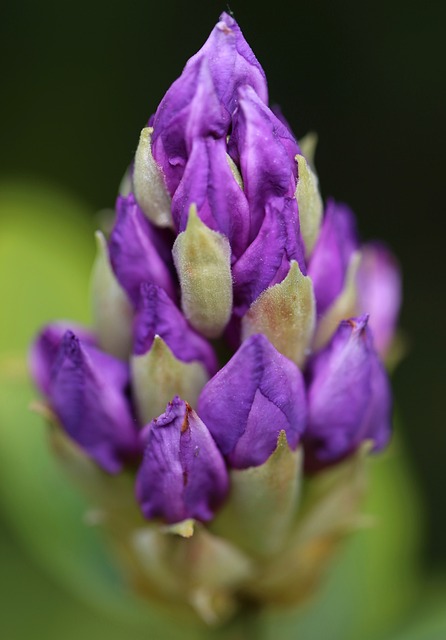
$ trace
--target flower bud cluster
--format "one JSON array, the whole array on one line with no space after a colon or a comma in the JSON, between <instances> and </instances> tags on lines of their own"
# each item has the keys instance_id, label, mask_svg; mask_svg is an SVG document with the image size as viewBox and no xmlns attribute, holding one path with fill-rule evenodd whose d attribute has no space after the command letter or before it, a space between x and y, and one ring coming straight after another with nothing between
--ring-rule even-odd
<instances>
[{"instance_id":1,"label":"flower bud cluster","mask_svg":"<svg viewBox=\"0 0 446 640\"><path fill-rule=\"evenodd\" d=\"M223 587L230 592L232 577L240 590L253 557L269 557L293 537L302 475L312 478L332 467L356 459L365 442L376 452L388 443L391 427L391 391L382 362L392 343L400 301L400 277L393 257L381 244L360 244L353 212L345 205L329 200L322 204L310 137L299 145L284 118L269 108L265 74L233 18L223 13L202 49L190 59L144 128L126 181L127 189L117 197L115 222L108 239L98 232L98 252L92 279L94 327L92 331L64 323L48 325L38 336L31 351L32 374L64 434L106 474L130 473L134 479L135 494L143 519L184 534L184 522L211 523L218 535L212 541L209 526L201 528L201 548L239 569ZM271 600L281 590L264 587ZM233 555L247 552L245 560ZM261 580L250 590L251 598Z\"/></svg>"}]
</instances>

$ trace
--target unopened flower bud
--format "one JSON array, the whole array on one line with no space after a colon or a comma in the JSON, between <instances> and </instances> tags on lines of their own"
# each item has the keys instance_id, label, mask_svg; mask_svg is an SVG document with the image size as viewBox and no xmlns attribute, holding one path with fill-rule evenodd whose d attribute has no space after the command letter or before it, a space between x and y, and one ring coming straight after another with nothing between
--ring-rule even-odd
<instances>
[{"instance_id":1,"label":"unopened flower bud","mask_svg":"<svg viewBox=\"0 0 446 640\"><path fill-rule=\"evenodd\" d=\"M306 420L306 403L303 377L297 366L278 352L263 335L259 334L247 339L232 358L206 385L200 395L198 406L198 413L207 426L232 467L240 469L263 464L275 449L280 432L284 431L291 449L296 449L304 429Z\"/></svg>"},{"instance_id":2,"label":"unopened flower bud","mask_svg":"<svg viewBox=\"0 0 446 640\"><path fill-rule=\"evenodd\" d=\"M303 245L300 237L297 210L297 204L294 198L279 199L268 202L265 208L265 216L257 236L245 252L233 267L234 291L234 306L238 315L243 315L254 301L269 287L281 282L288 274L291 261L296 261L304 274L306 273L303 252Z\"/></svg>"},{"instance_id":3,"label":"unopened flower bud","mask_svg":"<svg viewBox=\"0 0 446 640\"><path fill-rule=\"evenodd\" d=\"M361 443L367 440L373 441L375 450L381 450L389 441L391 426L391 395L389 381L382 365L374 349L372 335L367 326L368 316L364 316L343 321L328 346L314 357L310 364L308 398L308 425L305 435L306 464L310 467L317 468L337 461L356 450Z\"/></svg>"},{"instance_id":4,"label":"unopened flower bud","mask_svg":"<svg viewBox=\"0 0 446 640\"><path fill-rule=\"evenodd\" d=\"M69 329L74 331L83 344L92 346L96 346L96 339L92 332L74 323L62 322L58 322L45 326L35 339L30 351L29 364L33 378L40 391L46 395L49 393L54 364L56 360L60 345L64 336Z\"/></svg>"},{"instance_id":5,"label":"unopened flower bud","mask_svg":"<svg viewBox=\"0 0 446 640\"><path fill-rule=\"evenodd\" d=\"M143 424L148 422L160 414L173 396L180 395L187 397L190 404L194 406L201 390L207 380L217 370L217 361L212 348L207 341L190 327L181 312L160 287L144 283L141 287L140 301L134 324L135 341L134 346L134 353L131 359L132 384L139 417Z\"/></svg>"},{"instance_id":6,"label":"unopened flower bud","mask_svg":"<svg viewBox=\"0 0 446 640\"><path fill-rule=\"evenodd\" d=\"M110 257L113 270L120 284L126 292L135 307L138 303L140 287L143 282L155 283L165 289L171 298L175 298L175 288L172 276L161 256L160 244L164 243L163 239L143 214L139 208L133 195L125 197L119 196L117 202L117 215L116 222L110 237Z\"/></svg>"},{"instance_id":7,"label":"unopened flower bud","mask_svg":"<svg viewBox=\"0 0 446 640\"><path fill-rule=\"evenodd\" d=\"M239 90L239 101L232 134L229 143L229 153L240 166L246 196L249 203L251 216L250 237L251 241L257 236L265 214L265 206L272 198L275 202L278 198L294 198L296 186L296 168L295 157L299 150L297 143L288 129L263 102L250 86L242 86Z\"/></svg>"},{"instance_id":8,"label":"unopened flower bud","mask_svg":"<svg viewBox=\"0 0 446 640\"><path fill-rule=\"evenodd\" d=\"M67 331L61 341L56 358L53 364L49 392L50 405L59 419L62 426L73 440L108 473L117 473L122 469L124 462L134 456L138 450L135 424L125 392L130 378L127 365L87 344L83 344L71 331Z\"/></svg>"},{"instance_id":9,"label":"unopened flower bud","mask_svg":"<svg viewBox=\"0 0 446 640\"><path fill-rule=\"evenodd\" d=\"M395 333L402 293L401 288L401 276L399 267L396 260L389 250L382 244L376 242L365 244L362 248L362 257L357 276L358 298L358 310L363 313L368 312L370 316L369 325L373 333L375 346L380 355L384 356L388 351Z\"/></svg>"},{"instance_id":10,"label":"unopened flower bud","mask_svg":"<svg viewBox=\"0 0 446 640\"><path fill-rule=\"evenodd\" d=\"M316 298L318 315L322 315L332 303L342 290L348 265L352 254L358 247L356 225L353 213L346 205L339 204L329 199L318 239L312 253L308 268L308 274L312 279Z\"/></svg>"},{"instance_id":11,"label":"unopened flower bud","mask_svg":"<svg viewBox=\"0 0 446 640\"><path fill-rule=\"evenodd\" d=\"M164 174L170 195L174 194L182 177L194 140L208 136L223 138L228 135L231 125L231 117L237 103L237 88L241 85L250 85L266 104L268 98L265 74L233 18L224 12L203 47L187 63L181 76L172 85L159 105L153 120L152 154Z\"/></svg>"},{"instance_id":12,"label":"unopened flower bud","mask_svg":"<svg viewBox=\"0 0 446 640\"><path fill-rule=\"evenodd\" d=\"M226 150L226 142L225 138L215 139L211 137L197 139L194 143L185 170L184 174L173 199L172 209L176 227L180 232L185 230L188 222L190 206L194 204L201 220L211 229L225 235L228 239L231 246L233 260L239 257L246 249L248 245L250 229L250 214L247 199L231 168Z\"/></svg>"},{"instance_id":13,"label":"unopened flower bud","mask_svg":"<svg viewBox=\"0 0 446 640\"><path fill-rule=\"evenodd\" d=\"M160 518L169 523L179 522L191 518L201 521L209 521L225 497L228 490L228 477L223 459L212 437L204 424L187 403L177 397L167 406L166 412L150 424L147 431L144 459L137 476L136 492L144 516L149 519Z\"/></svg>"}]
</instances>

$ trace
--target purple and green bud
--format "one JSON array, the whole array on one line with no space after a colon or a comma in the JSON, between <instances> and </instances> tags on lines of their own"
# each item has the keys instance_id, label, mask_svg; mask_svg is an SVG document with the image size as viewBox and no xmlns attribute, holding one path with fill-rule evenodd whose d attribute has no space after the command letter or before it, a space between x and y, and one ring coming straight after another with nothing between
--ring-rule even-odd
<instances>
[{"instance_id":1,"label":"purple and green bud","mask_svg":"<svg viewBox=\"0 0 446 640\"><path fill-rule=\"evenodd\" d=\"M306 425L306 401L303 377L297 366L278 352L274 348L263 335L259 334L247 339L232 358L205 386L198 401L198 412L211 432L221 451L233 468L243 468L260 465L266 461L276 448L279 435L283 430L291 449L296 449Z\"/></svg>"},{"instance_id":2,"label":"purple and green bud","mask_svg":"<svg viewBox=\"0 0 446 640\"><path fill-rule=\"evenodd\" d=\"M74 323L62 322L58 322L46 326L39 334L36 338L31 348L29 358L29 365L32 377L36 385L43 394L48 395L50 391L51 382L53 375L54 366L62 340L68 330L73 330L84 345L96 346L96 340L94 334L90 331Z\"/></svg>"},{"instance_id":3,"label":"purple and green bud","mask_svg":"<svg viewBox=\"0 0 446 640\"><path fill-rule=\"evenodd\" d=\"M370 313L369 325L373 333L375 346L380 356L385 356L389 349L395 334L402 295L400 270L396 260L389 250L382 244L376 242L364 245L362 249L362 258L357 277L358 287L358 309L363 313Z\"/></svg>"},{"instance_id":4,"label":"purple and green bud","mask_svg":"<svg viewBox=\"0 0 446 640\"><path fill-rule=\"evenodd\" d=\"M144 516L149 519L160 518L168 523L177 523L190 518L205 522L212 518L216 509L221 505L229 489L228 475L223 458L207 428L188 403L176 396L167 407L166 412L152 422L141 435L145 443L144 458L138 473L136 483L136 494Z\"/></svg>"},{"instance_id":5,"label":"purple and green bud","mask_svg":"<svg viewBox=\"0 0 446 640\"><path fill-rule=\"evenodd\" d=\"M127 395L129 380L128 366L110 355L102 352L87 342L83 342L69 329L60 338L57 350L54 343L48 348L48 328L37 341L35 349L45 349L45 363L41 362L41 373L46 366L46 372L40 379L40 384L45 385L50 407L54 412L66 432L101 468L112 474L120 472L125 464L133 460L139 451L137 430Z\"/></svg>"},{"instance_id":6,"label":"purple and green bud","mask_svg":"<svg viewBox=\"0 0 446 640\"><path fill-rule=\"evenodd\" d=\"M171 298L175 298L176 294L175 285L171 272L163 259L167 252L163 237L157 229L151 225L140 209L133 195L125 197L119 196L116 207L116 221L110 237L110 260L117 279L135 307L138 305L141 283L146 282L155 284L163 288Z\"/></svg>"},{"instance_id":7,"label":"purple and green bud","mask_svg":"<svg viewBox=\"0 0 446 640\"><path fill-rule=\"evenodd\" d=\"M195 140L209 137L225 139L230 130L232 116L237 105L237 88L243 85L249 85L266 104L268 99L266 80L264 72L242 34L235 20L224 12L207 41L199 52L188 61L181 76L172 85L160 103L153 119L152 153L165 178L169 194L173 196L181 180Z\"/></svg>"},{"instance_id":8,"label":"purple and green bud","mask_svg":"<svg viewBox=\"0 0 446 640\"><path fill-rule=\"evenodd\" d=\"M353 453L362 442L369 440L373 442L373 449L377 451L383 448L390 439L392 406L390 386L387 375L375 351L372 335L368 326L368 315L343 321L327 347L315 355L309 365L308 374L308 423L304 438L307 468L318 468L337 461Z\"/></svg>"},{"instance_id":9,"label":"purple and green bud","mask_svg":"<svg viewBox=\"0 0 446 640\"><path fill-rule=\"evenodd\" d=\"M335 300L342 291L348 266L353 253L358 247L356 224L353 212L345 205L330 200L327 205L321 229L309 262L308 273L312 280L316 298L318 313L323 314Z\"/></svg>"},{"instance_id":10,"label":"purple and green bud","mask_svg":"<svg viewBox=\"0 0 446 640\"><path fill-rule=\"evenodd\" d=\"M31 373L59 425L57 433L93 466L131 482L132 491L124 495L135 512L125 523L109 477L98 471L106 510L112 511L108 526L134 581L147 593L161 594L163 600L193 606L206 621L230 615L238 596L261 603L297 601L307 593L320 569L305 548L339 537L339 520L319 513L332 514L331 494L308 506L312 483L340 470L332 485L349 494L347 521L356 521L367 444L376 452L384 448L390 439L392 403L389 382L378 355L386 356L394 339L401 296L400 274L394 258L381 244L360 244L353 211L330 198L324 207L314 163L315 135L308 135L298 144L283 115L269 107L265 75L234 19L224 13L201 50L189 60L141 133L134 161L129 166L110 236L97 232L98 252L92 275L93 332L68 323L50 324L37 337L30 354ZM301 493L310 525L299 513ZM178 542L177 535L192 538Z\"/></svg>"}]
</instances>

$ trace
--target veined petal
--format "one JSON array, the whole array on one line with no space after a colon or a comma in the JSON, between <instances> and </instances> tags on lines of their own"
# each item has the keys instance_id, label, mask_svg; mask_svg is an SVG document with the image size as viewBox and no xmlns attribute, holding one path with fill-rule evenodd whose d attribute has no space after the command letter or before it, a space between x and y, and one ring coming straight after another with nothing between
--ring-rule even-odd
<instances>
[{"instance_id":1,"label":"veined petal","mask_svg":"<svg viewBox=\"0 0 446 640\"><path fill-rule=\"evenodd\" d=\"M176 357L185 362L200 361L212 376L217 370L217 360L211 345L199 334L189 326L185 318L163 289L153 284L144 283L141 287L140 301L134 324L134 354L139 356L148 352L151 348L156 335L161 337Z\"/></svg>"},{"instance_id":2,"label":"veined petal","mask_svg":"<svg viewBox=\"0 0 446 640\"><path fill-rule=\"evenodd\" d=\"M159 244L162 244L162 238L157 235L157 231L146 218L139 208L133 195L117 198L117 217L115 225L111 234L109 247L111 263L115 274L119 282L124 288L135 307L138 303L141 284L145 282L154 283L165 289L169 296L174 299L176 294L173 277L161 256Z\"/></svg>"},{"instance_id":3,"label":"veined petal","mask_svg":"<svg viewBox=\"0 0 446 640\"><path fill-rule=\"evenodd\" d=\"M297 143L288 129L260 99L251 87L244 86L239 88L239 104L234 119L233 130L229 143L229 153L240 167L246 196L250 207L251 223L250 240L254 239L259 231L265 212L265 207L271 198L284 197L295 197L297 171L295 156L300 152Z\"/></svg>"},{"instance_id":4,"label":"veined petal","mask_svg":"<svg viewBox=\"0 0 446 640\"><path fill-rule=\"evenodd\" d=\"M226 152L226 143L224 139L215 139L211 137L198 138L194 141L191 154L187 162L184 174L173 199L172 206L173 215L177 229L180 233L186 229L191 204L195 204L200 218L210 229L224 234L229 240L231 247L233 260L239 257L247 247L248 243L250 222L248 202L244 193L237 181L229 163L230 159Z\"/></svg>"},{"instance_id":5,"label":"veined petal","mask_svg":"<svg viewBox=\"0 0 446 640\"><path fill-rule=\"evenodd\" d=\"M121 470L126 460L135 456L138 452L138 444L136 427L125 392L129 382L128 367L121 361L87 344L83 344L71 331L67 331L64 336L60 345L49 387L50 404L58 417L63 428L76 443L107 472L116 473Z\"/></svg>"},{"instance_id":6,"label":"veined petal","mask_svg":"<svg viewBox=\"0 0 446 640\"><path fill-rule=\"evenodd\" d=\"M201 50L188 61L180 77L172 85L165 95L158 108L153 121L153 155L163 171L171 195L173 195L181 179L193 139L198 136L211 136L223 139L229 131L232 115L237 103L237 87L243 84L251 85L265 103L268 99L265 75L234 19L224 13Z\"/></svg>"},{"instance_id":7,"label":"veined petal","mask_svg":"<svg viewBox=\"0 0 446 640\"><path fill-rule=\"evenodd\" d=\"M297 204L294 198L278 198L267 203L265 210L266 214L261 227L255 239L238 261L234 264L232 272L234 283L234 302L238 314L242 315L264 290L271 286L280 282L287 276L292 259L296 261L305 276L306 271L303 245L299 230L299 225L297 211Z\"/></svg>"},{"instance_id":8,"label":"veined petal","mask_svg":"<svg viewBox=\"0 0 446 640\"><path fill-rule=\"evenodd\" d=\"M170 523L180 522L189 518L205 521L209 521L225 497L228 490L228 476L224 461L213 439L205 425L187 403L177 397L166 407L166 412L150 424L145 435L146 445L144 459L137 477L136 492L143 513L146 518L161 518Z\"/></svg>"},{"instance_id":9,"label":"veined petal","mask_svg":"<svg viewBox=\"0 0 446 640\"><path fill-rule=\"evenodd\" d=\"M159 105L153 121L152 150L153 156L163 173L169 193L173 196L182 177L188 157L191 152L193 142L196 138L211 136L224 139L230 124L229 116L220 101L215 88L209 66L209 62L205 56L193 63L189 62L180 78L174 82Z\"/></svg>"},{"instance_id":10,"label":"veined petal","mask_svg":"<svg viewBox=\"0 0 446 640\"><path fill-rule=\"evenodd\" d=\"M198 412L214 437L221 451L235 469L261 465L275 450L280 432L284 431L291 449L296 449L305 426L306 416L306 403L303 379L297 366L278 352L263 335L259 334L247 339L232 358L206 385L201 393L198 403Z\"/></svg>"},{"instance_id":11,"label":"veined petal","mask_svg":"<svg viewBox=\"0 0 446 640\"><path fill-rule=\"evenodd\" d=\"M61 342L65 334L69 329L75 331L84 344L95 346L96 340L93 334L85 328L66 321L62 321L46 325L37 336L32 345L29 357L29 364L32 376L38 388L43 394L48 395L55 362Z\"/></svg>"},{"instance_id":12,"label":"veined petal","mask_svg":"<svg viewBox=\"0 0 446 640\"><path fill-rule=\"evenodd\" d=\"M308 274L312 279L315 293L318 313L322 315L342 290L348 265L353 252L358 248L358 244L354 214L346 205L329 200L327 204L325 215L318 239L312 253L308 268Z\"/></svg>"},{"instance_id":13,"label":"veined petal","mask_svg":"<svg viewBox=\"0 0 446 640\"><path fill-rule=\"evenodd\" d=\"M358 301L359 312L370 314L369 325L372 331L376 348L382 356L386 354L390 346L395 333L402 296L401 285L401 273L396 260L389 250L383 245L375 242L366 244L362 247L362 257L357 278Z\"/></svg>"},{"instance_id":14,"label":"veined petal","mask_svg":"<svg viewBox=\"0 0 446 640\"><path fill-rule=\"evenodd\" d=\"M308 427L304 439L307 466L315 468L334 462L351 453L365 440L374 440L376 450L381 449L390 437L391 423L391 395L387 376L373 346L373 339L367 326L368 316L362 316L341 322L335 335L327 347L315 355L310 365L309 376L308 401L309 405Z\"/></svg>"}]
</instances>

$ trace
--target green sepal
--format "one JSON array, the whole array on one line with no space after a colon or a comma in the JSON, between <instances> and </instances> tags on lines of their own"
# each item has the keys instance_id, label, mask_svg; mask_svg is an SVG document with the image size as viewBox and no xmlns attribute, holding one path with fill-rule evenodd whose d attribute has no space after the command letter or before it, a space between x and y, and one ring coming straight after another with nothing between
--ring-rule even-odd
<instances>
[{"instance_id":1,"label":"green sepal","mask_svg":"<svg viewBox=\"0 0 446 640\"><path fill-rule=\"evenodd\" d=\"M357 275L361 260L361 251L355 251L352 255L348 265L343 288L318 323L317 329L314 336L313 347L316 350L323 348L330 340L337 329L341 321L355 316L357 312Z\"/></svg>"},{"instance_id":2,"label":"green sepal","mask_svg":"<svg viewBox=\"0 0 446 640\"><path fill-rule=\"evenodd\" d=\"M318 134L313 131L308 131L299 141L299 146L301 153L305 158L310 167L314 173L316 173L315 166L315 159L316 151L318 143Z\"/></svg>"},{"instance_id":3,"label":"green sepal","mask_svg":"<svg viewBox=\"0 0 446 640\"><path fill-rule=\"evenodd\" d=\"M178 235L172 251L181 286L182 304L183 312L193 327L209 338L219 337L229 321L232 309L232 301L233 297L231 267L231 251L229 241L223 234L213 231L202 222L198 215L195 205L191 205L186 230Z\"/></svg>"},{"instance_id":4,"label":"green sepal","mask_svg":"<svg viewBox=\"0 0 446 640\"><path fill-rule=\"evenodd\" d=\"M144 425L164 412L167 404L177 394L195 408L199 393L209 377L203 365L197 361L187 363L177 359L164 341L160 336L155 336L153 343L149 351L143 355L132 355L131 362L132 380L134 396L139 418Z\"/></svg>"},{"instance_id":5,"label":"green sepal","mask_svg":"<svg viewBox=\"0 0 446 640\"><path fill-rule=\"evenodd\" d=\"M93 267L91 281L91 291L93 324L100 348L120 359L127 359L132 350L132 325L133 311L129 300L125 292L119 284L111 268L106 240L102 232L96 231L97 256Z\"/></svg>"},{"instance_id":6,"label":"green sepal","mask_svg":"<svg viewBox=\"0 0 446 640\"><path fill-rule=\"evenodd\" d=\"M309 277L302 274L297 261L291 261L289 272L283 281L265 290L254 302L242 320L242 340L257 333L263 333L278 351L297 364L302 367L310 350L316 323L316 305L312 281Z\"/></svg>"},{"instance_id":7,"label":"green sepal","mask_svg":"<svg viewBox=\"0 0 446 640\"><path fill-rule=\"evenodd\" d=\"M235 606L232 593L253 576L253 567L249 558L229 542L211 533L201 525L196 522L193 536L186 538L179 535L172 535L170 528L162 525L149 524L133 532L132 545L139 559L140 579L149 593L153 588L158 598L165 598L172 603L185 607L190 606L207 624L217 624L231 615Z\"/></svg>"},{"instance_id":8,"label":"green sepal","mask_svg":"<svg viewBox=\"0 0 446 640\"><path fill-rule=\"evenodd\" d=\"M361 516L360 509L367 488L366 457L372 445L367 441L356 453L344 462L317 474L307 480L303 488L301 509L285 548L282 553L263 565L262 571L247 589L251 596L271 603L285 605L296 605L307 599L319 583L341 541L355 530L369 525L370 521Z\"/></svg>"},{"instance_id":9,"label":"green sepal","mask_svg":"<svg viewBox=\"0 0 446 640\"><path fill-rule=\"evenodd\" d=\"M298 180L295 195L298 203L300 228L305 247L305 252L307 259L311 254L318 237L323 213L323 202L319 191L318 182L318 178L309 165L303 155L297 154L296 159L298 166Z\"/></svg>"},{"instance_id":10,"label":"green sepal","mask_svg":"<svg viewBox=\"0 0 446 640\"><path fill-rule=\"evenodd\" d=\"M151 139L153 128L147 127L142 129L138 146L135 157L133 176L133 186L136 198L140 207L148 219L157 226L162 227L173 227L173 222L171 212L171 201L162 172L153 157L151 149Z\"/></svg>"},{"instance_id":11,"label":"green sepal","mask_svg":"<svg viewBox=\"0 0 446 640\"><path fill-rule=\"evenodd\" d=\"M257 557L269 556L279 551L286 541L296 510L299 497L302 474L302 452L300 448L293 452L288 445L285 432L281 431L278 438L276 449L263 465L240 470L230 470L231 491L225 505L212 524L212 530L232 541L245 551Z\"/></svg>"}]
</instances>

